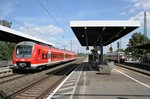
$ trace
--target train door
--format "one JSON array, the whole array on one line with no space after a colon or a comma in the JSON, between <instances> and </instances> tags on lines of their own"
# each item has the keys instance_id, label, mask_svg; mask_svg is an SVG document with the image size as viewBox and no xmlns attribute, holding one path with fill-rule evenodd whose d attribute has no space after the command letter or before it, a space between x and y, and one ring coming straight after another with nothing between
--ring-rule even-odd
<instances>
[{"instance_id":1,"label":"train door","mask_svg":"<svg viewBox=\"0 0 150 99\"><path fill-rule=\"evenodd\" d=\"M40 64L42 59L41 54L42 56L41 51L41 49L39 47L37 54L36 53L37 60L37 64Z\"/></svg>"},{"instance_id":2,"label":"train door","mask_svg":"<svg viewBox=\"0 0 150 99\"><path fill-rule=\"evenodd\" d=\"M51 61L51 53L52 52L48 51L48 63L52 62Z\"/></svg>"},{"instance_id":3,"label":"train door","mask_svg":"<svg viewBox=\"0 0 150 99\"><path fill-rule=\"evenodd\" d=\"M66 60L66 53L64 51L64 56L63 57L64 59L62 60Z\"/></svg>"}]
</instances>

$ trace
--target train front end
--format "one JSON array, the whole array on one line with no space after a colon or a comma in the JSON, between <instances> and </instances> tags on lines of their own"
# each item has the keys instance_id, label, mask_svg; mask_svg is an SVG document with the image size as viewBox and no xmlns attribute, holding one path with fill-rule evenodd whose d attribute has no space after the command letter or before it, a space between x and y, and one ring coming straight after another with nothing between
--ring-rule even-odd
<instances>
[{"instance_id":1,"label":"train front end","mask_svg":"<svg viewBox=\"0 0 150 99\"><path fill-rule=\"evenodd\" d=\"M119 55L120 63L124 63L126 61L126 57L124 52L120 52Z\"/></svg>"},{"instance_id":2,"label":"train front end","mask_svg":"<svg viewBox=\"0 0 150 99\"><path fill-rule=\"evenodd\" d=\"M33 60L33 59L32 55L33 57L33 52L35 43L31 42L22 42L18 44L17 44L13 54L13 59L14 69L31 69L31 64Z\"/></svg>"}]
</instances>

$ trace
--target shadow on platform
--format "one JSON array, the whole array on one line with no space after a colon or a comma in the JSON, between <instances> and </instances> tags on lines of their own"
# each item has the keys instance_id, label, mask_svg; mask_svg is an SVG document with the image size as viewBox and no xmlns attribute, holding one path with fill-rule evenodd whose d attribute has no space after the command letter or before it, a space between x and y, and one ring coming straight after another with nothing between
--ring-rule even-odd
<instances>
[{"instance_id":1,"label":"shadow on platform","mask_svg":"<svg viewBox=\"0 0 150 99\"><path fill-rule=\"evenodd\" d=\"M82 96L80 97L85 96L89 97L92 96L102 96L106 97L104 96L110 97L108 96L112 97L113 96L117 98L118 99L130 99L127 97L141 97L139 98L148 97L146 98L150 97L150 95L135 95L121 94L55 94L57 97L57 95L60 96Z\"/></svg>"}]
</instances>

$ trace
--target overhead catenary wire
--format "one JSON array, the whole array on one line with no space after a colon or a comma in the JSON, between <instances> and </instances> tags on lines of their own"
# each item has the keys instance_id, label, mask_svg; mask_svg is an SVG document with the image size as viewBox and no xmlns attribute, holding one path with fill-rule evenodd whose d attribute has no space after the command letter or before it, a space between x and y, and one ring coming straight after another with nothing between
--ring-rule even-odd
<instances>
[{"instance_id":1,"label":"overhead catenary wire","mask_svg":"<svg viewBox=\"0 0 150 99\"><path fill-rule=\"evenodd\" d=\"M19 2L17 2L14 0L15 4L20 7L23 11L30 15L33 15L32 11L31 13L30 10L25 9ZM21 0L21 1L22 1L23 0Z\"/></svg>"},{"instance_id":2,"label":"overhead catenary wire","mask_svg":"<svg viewBox=\"0 0 150 99\"><path fill-rule=\"evenodd\" d=\"M58 9L58 10L63 18L66 20L67 20L67 19L64 14L59 5L57 2L57 0L53 0L55 1L55 4ZM63 21L65 22L64 19Z\"/></svg>"},{"instance_id":3,"label":"overhead catenary wire","mask_svg":"<svg viewBox=\"0 0 150 99\"><path fill-rule=\"evenodd\" d=\"M69 20L67 18L64 13L63 14L62 8L57 1L58 0L53 0L56 2L54 2L59 12L60 15L61 13L61 15L64 20L63 20L65 24L66 24L70 23L66 21ZM66 37L67 36L69 39L71 37L71 33L67 33ZM70 50L72 50L73 43L70 43ZM72 31L70 27L68 28ZM72 42L74 40L69 40ZM73 33L72 32L72 34L73 34Z\"/></svg>"},{"instance_id":4,"label":"overhead catenary wire","mask_svg":"<svg viewBox=\"0 0 150 99\"><path fill-rule=\"evenodd\" d=\"M33 15L32 11L31 13L30 10L25 9L21 4L17 2L18 3L15 2L16 5L20 7L23 11L24 12L30 15L32 14ZM16 21L14 22L17 23L22 26L25 25ZM59 39L54 42L60 43L58 42L63 42ZM9 19L14 21L14 20L9 18ZM28 28L31 28L27 26L25 26ZM46 17L46 16L45 15L45 17Z\"/></svg>"},{"instance_id":5,"label":"overhead catenary wire","mask_svg":"<svg viewBox=\"0 0 150 99\"><path fill-rule=\"evenodd\" d=\"M36 0L39 5L44 9L42 10L46 10L45 11L50 17L51 18L52 18L57 25L63 29L62 27L53 16L43 4L38 0Z\"/></svg>"},{"instance_id":6,"label":"overhead catenary wire","mask_svg":"<svg viewBox=\"0 0 150 99\"><path fill-rule=\"evenodd\" d=\"M63 20L64 22L64 23L68 24L65 20L68 20L67 19L65 16L65 15L62 10L60 6L57 1L58 0L54 0L55 2L55 4L58 9L58 10L63 18L64 20ZM67 36L69 37L68 34ZM69 33L69 35L70 35L70 34Z\"/></svg>"},{"instance_id":7,"label":"overhead catenary wire","mask_svg":"<svg viewBox=\"0 0 150 99\"><path fill-rule=\"evenodd\" d=\"M62 27L52 14L48 11L50 10L47 10L47 8L39 1L41 0L37 0L35 1L39 2L39 4L42 8L42 10L43 8L45 12L46 11L48 17L49 16L52 20L53 18L53 20L60 28L65 29L63 28ZM35 13L31 12L29 12L31 11L26 8L21 4L20 3L22 2L15 2L16 5L20 7L23 11L21 12L26 13L31 15L32 14L33 15ZM25 24L23 23L22 23L14 19L9 16L10 17L5 16L6 19L12 20L12 22L13 22L19 25L19 26L23 26ZM63 41L59 39L58 39L54 42L60 43L61 42ZM71 38L67 35L64 35L67 36L67 38ZM64 36L63 34L62 38L64 38ZM14 27L17 28L17 27L18 26ZM64 14L63 17L64 19ZM58 7L58 4L57 5ZM48 6L48 5L47 4L47 6ZM59 9L60 9L60 8L59 7ZM61 12L62 12L62 11L61 10ZM63 45L63 44L62 43L62 45Z\"/></svg>"},{"instance_id":8,"label":"overhead catenary wire","mask_svg":"<svg viewBox=\"0 0 150 99\"><path fill-rule=\"evenodd\" d=\"M54 17L49 11L40 1L41 0L36 0L37 2L41 7L48 15L49 17L53 19L53 20L58 26L64 30L65 30ZM61 40L60 42L62 42ZM58 42L57 41L57 43L58 43Z\"/></svg>"},{"instance_id":9,"label":"overhead catenary wire","mask_svg":"<svg viewBox=\"0 0 150 99\"><path fill-rule=\"evenodd\" d=\"M41 0L36 0L39 4L45 11L50 17L51 18L52 18L57 25L64 30L65 33L65 28L62 28L64 27L59 24L59 23L49 11L40 1ZM55 4L58 9L58 10L62 16L63 18L64 19L67 20L63 13L56 0L54 0L55 2ZM69 35L71 34L67 35L65 35L69 38L71 37ZM48 3L48 2L47 1L47 3ZM63 21L65 22L64 20ZM66 23L66 24L67 24L68 23Z\"/></svg>"},{"instance_id":10,"label":"overhead catenary wire","mask_svg":"<svg viewBox=\"0 0 150 99\"><path fill-rule=\"evenodd\" d=\"M18 25L23 26L24 24L17 21L7 16L6 15L4 19L6 19L7 21L7 19L18 24ZM28 25L27 28L29 28ZM57 43L59 42L57 41L56 41ZM13 27L16 28L18 27ZM33 34L32 36L34 36Z\"/></svg>"},{"instance_id":11,"label":"overhead catenary wire","mask_svg":"<svg viewBox=\"0 0 150 99\"><path fill-rule=\"evenodd\" d=\"M6 19L7 21L7 19L12 21L18 24L19 25L23 25L23 24L7 16L5 16L4 21Z\"/></svg>"},{"instance_id":12,"label":"overhead catenary wire","mask_svg":"<svg viewBox=\"0 0 150 99\"><path fill-rule=\"evenodd\" d=\"M53 19L56 24L65 31L65 27L64 29L59 23L49 11L40 1L41 0L36 0L37 2L42 8L49 16L49 17ZM55 2L56 6L63 17L63 19L65 19L66 21L66 19L59 6L55 0ZM69 35L71 34L65 36L69 37L67 38L71 38L70 37ZM65 35L62 36L63 38L64 36Z\"/></svg>"}]
</instances>

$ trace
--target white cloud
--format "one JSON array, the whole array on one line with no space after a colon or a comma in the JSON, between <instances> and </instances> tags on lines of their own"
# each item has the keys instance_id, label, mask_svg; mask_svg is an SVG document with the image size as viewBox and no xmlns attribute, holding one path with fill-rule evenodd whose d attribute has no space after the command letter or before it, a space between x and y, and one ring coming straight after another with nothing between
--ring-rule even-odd
<instances>
[{"instance_id":1,"label":"white cloud","mask_svg":"<svg viewBox=\"0 0 150 99\"><path fill-rule=\"evenodd\" d=\"M142 11L150 11L150 0L124 0L125 2L129 2L126 4L128 4L125 8L129 11L122 12L121 15L126 15L139 12Z\"/></svg>"},{"instance_id":2,"label":"white cloud","mask_svg":"<svg viewBox=\"0 0 150 99\"><path fill-rule=\"evenodd\" d=\"M64 31L62 29L53 25L43 26L38 26L34 24L24 23L24 26L19 27L18 29L23 32L28 33L35 33L33 34L37 33L40 34L44 34L55 35L59 33L62 33Z\"/></svg>"},{"instance_id":3,"label":"white cloud","mask_svg":"<svg viewBox=\"0 0 150 99\"><path fill-rule=\"evenodd\" d=\"M130 18L129 20L136 20L141 22L141 27L143 27L144 23L144 12L139 12L138 14ZM146 12L147 24L147 28L150 29L150 23L149 25L150 21L150 12Z\"/></svg>"},{"instance_id":4,"label":"white cloud","mask_svg":"<svg viewBox=\"0 0 150 99\"><path fill-rule=\"evenodd\" d=\"M18 30L29 35L34 36L38 38L43 39L52 43L60 42L60 40L58 40L56 36L64 31L60 28L53 25L42 26L38 26L34 24L24 23L24 25L17 28L17 30Z\"/></svg>"},{"instance_id":5,"label":"white cloud","mask_svg":"<svg viewBox=\"0 0 150 99\"><path fill-rule=\"evenodd\" d=\"M143 21L144 19L144 12L139 12L138 14L130 18L130 20L138 20ZM150 12L146 12L147 21L150 21Z\"/></svg>"},{"instance_id":6,"label":"white cloud","mask_svg":"<svg viewBox=\"0 0 150 99\"><path fill-rule=\"evenodd\" d=\"M1 3L0 6L1 7L0 10L0 19L3 19L15 10L14 5L13 3L9 2L4 2L6 3Z\"/></svg>"},{"instance_id":7,"label":"white cloud","mask_svg":"<svg viewBox=\"0 0 150 99\"><path fill-rule=\"evenodd\" d=\"M132 0L134 4L134 7L137 9L149 10L150 8L150 0Z\"/></svg>"},{"instance_id":8,"label":"white cloud","mask_svg":"<svg viewBox=\"0 0 150 99\"><path fill-rule=\"evenodd\" d=\"M142 21L144 18L144 12L141 12L136 15L130 18L129 20L138 20Z\"/></svg>"}]
</instances>

